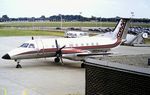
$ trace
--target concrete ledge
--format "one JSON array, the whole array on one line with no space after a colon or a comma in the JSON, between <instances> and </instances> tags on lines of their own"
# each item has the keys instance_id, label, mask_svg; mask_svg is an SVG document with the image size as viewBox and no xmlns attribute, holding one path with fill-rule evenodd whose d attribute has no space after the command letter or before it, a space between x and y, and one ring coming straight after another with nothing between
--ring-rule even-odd
<instances>
[{"instance_id":1,"label":"concrete ledge","mask_svg":"<svg viewBox=\"0 0 150 95\"><path fill-rule=\"evenodd\" d=\"M150 44L133 44L134 47L150 47Z\"/></svg>"},{"instance_id":2,"label":"concrete ledge","mask_svg":"<svg viewBox=\"0 0 150 95\"><path fill-rule=\"evenodd\" d=\"M85 60L86 64L86 65L90 65L100 67L114 70L126 72L140 75L145 75L149 77L150 77L150 68L146 68L134 66L129 65L125 64L116 63L116 62L105 61L94 59L88 58Z\"/></svg>"}]
</instances>

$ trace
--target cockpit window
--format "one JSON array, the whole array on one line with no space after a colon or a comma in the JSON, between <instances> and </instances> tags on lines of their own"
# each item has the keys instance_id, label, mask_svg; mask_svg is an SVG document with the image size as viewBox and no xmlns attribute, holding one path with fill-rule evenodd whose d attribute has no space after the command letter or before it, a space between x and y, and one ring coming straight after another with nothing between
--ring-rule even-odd
<instances>
[{"instance_id":1,"label":"cockpit window","mask_svg":"<svg viewBox=\"0 0 150 95\"><path fill-rule=\"evenodd\" d=\"M30 44L29 47L30 48L35 48L34 44Z\"/></svg>"},{"instance_id":2,"label":"cockpit window","mask_svg":"<svg viewBox=\"0 0 150 95\"><path fill-rule=\"evenodd\" d=\"M25 43L20 46L21 47L27 48L29 44L30 43Z\"/></svg>"}]
</instances>

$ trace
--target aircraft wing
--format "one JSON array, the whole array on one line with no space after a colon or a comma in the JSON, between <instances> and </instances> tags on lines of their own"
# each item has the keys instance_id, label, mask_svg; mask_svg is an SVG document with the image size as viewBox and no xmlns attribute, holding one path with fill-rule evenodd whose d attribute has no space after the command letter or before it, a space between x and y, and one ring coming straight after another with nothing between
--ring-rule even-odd
<instances>
[{"instance_id":1,"label":"aircraft wing","mask_svg":"<svg viewBox=\"0 0 150 95\"><path fill-rule=\"evenodd\" d=\"M66 48L68 49L63 49L62 52L66 54L69 53L76 53L76 56L80 57L87 56L100 55L109 55L113 53L101 52L103 53L93 53L87 50L78 49L74 48Z\"/></svg>"},{"instance_id":2,"label":"aircraft wing","mask_svg":"<svg viewBox=\"0 0 150 95\"><path fill-rule=\"evenodd\" d=\"M85 57L97 55L108 55L112 53L105 53L107 52L101 53L92 53L91 51L85 50L74 48L65 48L63 49L62 50L63 54L63 58L69 59L72 60L80 61L85 59Z\"/></svg>"},{"instance_id":3,"label":"aircraft wing","mask_svg":"<svg viewBox=\"0 0 150 95\"><path fill-rule=\"evenodd\" d=\"M78 57L88 56L101 55L109 55L113 53L93 53L85 54L87 53L82 54L81 52L81 54L77 54Z\"/></svg>"}]
</instances>

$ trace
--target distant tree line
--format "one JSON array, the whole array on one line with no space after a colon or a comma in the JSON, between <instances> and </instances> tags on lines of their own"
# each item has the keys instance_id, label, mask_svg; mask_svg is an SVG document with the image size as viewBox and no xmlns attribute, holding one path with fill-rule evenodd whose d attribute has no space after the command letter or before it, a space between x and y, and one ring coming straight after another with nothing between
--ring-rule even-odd
<instances>
[{"instance_id":1,"label":"distant tree line","mask_svg":"<svg viewBox=\"0 0 150 95\"><path fill-rule=\"evenodd\" d=\"M29 17L31 18L27 17L12 18L11 18L6 15L4 15L0 18L0 22L16 21L26 21L30 22L39 21L61 21L61 17L63 21L93 21L102 22L100 21L105 22L114 22L119 21L120 17L116 16L118 17L110 18L105 18L90 16L92 17L84 17L80 15L54 15L49 17L45 17L43 14L42 16L37 18L35 17ZM144 18L142 18L138 19L140 18L135 18L131 20L133 21L131 22L139 22L146 23L150 23L150 19Z\"/></svg>"}]
</instances>

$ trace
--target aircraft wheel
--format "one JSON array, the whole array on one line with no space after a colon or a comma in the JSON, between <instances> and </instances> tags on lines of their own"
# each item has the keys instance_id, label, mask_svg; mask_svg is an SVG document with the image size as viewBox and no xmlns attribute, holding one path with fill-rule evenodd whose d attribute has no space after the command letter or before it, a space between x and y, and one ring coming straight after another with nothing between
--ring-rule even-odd
<instances>
[{"instance_id":1,"label":"aircraft wheel","mask_svg":"<svg viewBox=\"0 0 150 95\"><path fill-rule=\"evenodd\" d=\"M85 68L85 64L83 62L81 65L81 68Z\"/></svg>"},{"instance_id":2,"label":"aircraft wheel","mask_svg":"<svg viewBox=\"0 0 150 95\"><path fill-rule=\"evenodd\" d=\"M22 68L22 67L19 63L18 65L17 63L16 68Z\"/></svg>"},{"instance_id":3,"label":"aircraft wheel","mask_svg":"<svg viewBox=\"0 0 150 95\"><path fill-rule=\"evenodd\" d=\"M56 62L54 63L59 63L60 61L59 57L56 57L54 61Z\"/></svg>"}]
</instances>

